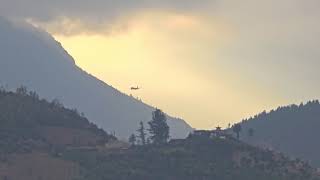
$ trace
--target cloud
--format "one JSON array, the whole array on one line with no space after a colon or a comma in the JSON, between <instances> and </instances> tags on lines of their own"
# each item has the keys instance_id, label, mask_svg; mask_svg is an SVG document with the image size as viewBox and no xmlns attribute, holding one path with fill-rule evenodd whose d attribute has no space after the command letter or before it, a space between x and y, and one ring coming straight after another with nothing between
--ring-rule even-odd
<instances>
[{"instance_id":1,"label":"cloud","mask_svg":"<svg viewBox=\"0 0 320 180\"><path fill-rule=\"evenodd\" d=\"M320 54L318 48L320 45L320 39L318 35L320 32L320 25L318 22L320 15L320 1L312 0L281 0L283 1L269 0L258 1L252 0L236 1L226 0L217 5L218 7L215 15L223 18L226 23L230 24L234 32L233 40L226 46L221 47L217 52L217 57L224 60L220 63L230 68L230 71L235 70L245 79L250 79L249 83L255 83L267 89L271 87L276 92L286 99L294 99L299 101L305 98L311 98L320 97L318 92L320 88L317 84L316 77L320 77L320 73L317 69L320 65Z\"/></svg>"},{"instance_id":2,"label":"cloud","mask_svg":"<svg viewBox=\"0 0 320 180\"><path fill-rule=\"evenodd\" d=\"M124 31L142 21L140 15L144 13L149 17L145 20L151 31L166 31L165 36L172 40L172 46L181 46L177 39L184 29L189 30L190 28L184 28L185 20L181 18L175 21L166 20L166 16L158 12L180 14L188 16L199 15L194 21L201 21L196 31L191 31L192 36L183 43L194 43L208 51L209 56L214 56L205 60L197 60L195 67L207 68L210 73L210 67L206 64L219 64L223 67L238 69L239 73L246 78L256 77L256 79L266 81L268 85L276 82L281 88L283 82L293 79L313 79L316 68L319 64L320 53L316 47L320 47L320 25L318 21L320 14L320 1L316 0L244 0L240 1L228 0L117 0L9 0L0 0L0 14L9 17L27 19L32 23L38 25L55 34L73 35L83 33L95 33L104 34L116 31ZM203 29L212 33L219 42L214 42L215 46L210 48L211 42L205 42L205 38L198 37L203 34ZM169 29L162 24L157 26L156 22L174 23L169 27L175 27L176 24L182 27L179 31ZM291 72L300 71L304 73L299 76ZM206 41L214 41L209 36ZM307 85L311 86L312 81ZM206 23L210 25L202 26ZM227 38L229 43L225 43ZM182 64L184 60L179 60ZM258 69L264 67L262 71ZM279 78L274 78L276 74Z\"/></svg>"},{"instance_id":3,"label":"cloud","mask_svg":"<svg viewBox=\"0 0 320 180\"><path fill-rule=\"evenodd\" d=\"M159 61L170 61L176 63L178 67L184 66L194 73L201 72L203 76L210 80L214 77L218 77L234 92L241 91L250 94L243 99L253 98L255 101L251 103L240 100L237 103L255 107L259 103L263 104L268 101L263 98L277 101L281 98L281 103L289 103L316 98L320 98L320 87L318 83L320 60L320 25L319 21L320 13L320 0L194 0L45 0L0 0L0 15L18 19L25 19L34 24L42 27L54 34L75 35L82 33L97 33L101 36L114 31L121 32L133 27L139 30L147 26L146 30L136 39L144 39L141 37L150 37L148 47L156 53L167 50L171 56L159 56ZM257 87L257 95L252 95L252 86ZM235 98L231 98L227 104L233 104ZM146 53L144 48L141 53ZM174 15L168 18L168 14ZM219 74L214 72L219 70Z\"/></svg>"},{"instance_id":4,"label":"cloud","mask_svg":"<svg viewBox=\"0 0 320 180\"><path fill-rule=\"evenodd\" d=\"M0 0L0 15L12 18L23 19L27 19L31 22L42 25L48 26L54 29L64 30L64 33L77 33L77 29L87 28L91 31L95 29L107 29L114 28L113 25L121 19L130 17L145 11L163 11L185 13L201 10L211 4L211 0L202 2L191 0ZM122 24L121 27L115 27L121 29L126 27ZM61 27L67 27L62 29Z\"/></svg>"},{"instance_id":5,"label":"cloud","mask_svg":"<svg viewBox=\"0 0 320 180\"><path fill-rule=\"evenodd\" d=\"M221 38L219 40L221 46L214 46L209 54L216 57L202 62L198 60L195 64L206 67L213 61L220 61L221 66L241 68L243 72L238 72L267 80L270 84L274 83L265 71L258 71L257 67L266 67L273 73L281 76L285 79L289 79L293 76L297 78L313 79L313 74L306 70L313 72L319 63L320 54L317 47L320 47L320 25L318 21L320 14L320 1L316 0L244 0L240 1L226 0L120 0L0 0L0 15L21 19L26 19L30 22L40 26L52 33L68 35L83 33L94 33L105 34L110 32L127 30L142 16L138 16L147 12L148 16L154 16L159 12L167 12L189 16L198 15L202 18L200 24L212 24L207 26L198 26L199 31L194 31L192 36L200 47L200 42L194 38L203 34L202 29L214 32L213 34L218 37L228 38L228 44ZM178 21L165 21L174 23L182 27L186 22L183 18ZM177 37L174 31L170 30L173 35L168 32L165 35L174 41ZM302 69L305 73L298 77L290 72ZM153 21L160 21L159 17L148 19L149 26L154 26ZM157 27L159 31L168 31L162 27ZM212 43L204 42L202 47ZM157 31L154 27L151 31ZM208 41L213 40L208 37Z\"/></svg>"}]
</instances>

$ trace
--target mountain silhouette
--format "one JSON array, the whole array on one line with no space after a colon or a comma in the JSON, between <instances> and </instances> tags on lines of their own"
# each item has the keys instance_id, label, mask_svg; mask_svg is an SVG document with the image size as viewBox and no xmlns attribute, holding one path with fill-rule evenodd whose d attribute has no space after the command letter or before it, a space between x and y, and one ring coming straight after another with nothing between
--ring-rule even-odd
<instances>
[{"instance_id":1,"label":"mountain silhouette","mask_svg":"<svg viewBox=\"0 0 320 180\"><path fill-rule=\"evenodd\" d=\"M26 24L12 22L0 17L0 84L6 88L12 90L22 85L37 92L40 96L50 100L59 99L67 108L76 108L79 112L83 112L89 120L96 124L100 127L109 132L115 132L118 137L123 138L127 138L131 133L135 132L140 121L146 122L151 120L154 108L144 103L124 94L76 66L75 61L51 35L43 31ZM168 117L168 123L171 129L171 136L174 138L184 138L193 129L186 123L180 119Z\"/></svg>"},{"instance_id":2,"label":"mountain silhouette","mask_svg":"<svg viewBox=\"0 0 320 180\"><path fill-rule=\"evenodd\" d=\"M243 120L241 124L242 128L241 137L242 140L250 144L282 152L287 154L295 158L301 158L308 161L315 166L320 167L320 158L319 154L320 150L320 142L318 138L320 137L320 106L319 101L311 101L305 104L292 105L284 107L280 107L267 113L268 112L263 112L251 118Z\"/></svg>"},{"instance_id":3,"label":"mountain silhouette","mask_svg":"<svg viewBox=\"0 0 320 180\"><path fill-rule=\"evenodd\" d=\"M154 144L148 143L144 145L130 144L121 141L89 122L87 118L74 110L66 108L56 101L50 102L39 97L36 92L29 92L23 86L15 92L8 92L0 88L0 179L5 180L123 180L208 180L216 179L227 180L320 180L317 170L304 161L290 159L283 154L251 146L221 132L214 135L203 133L208 131L200 131L191 134L185 139L174 139L167 143Z\"/></svg>"}]
</instances>

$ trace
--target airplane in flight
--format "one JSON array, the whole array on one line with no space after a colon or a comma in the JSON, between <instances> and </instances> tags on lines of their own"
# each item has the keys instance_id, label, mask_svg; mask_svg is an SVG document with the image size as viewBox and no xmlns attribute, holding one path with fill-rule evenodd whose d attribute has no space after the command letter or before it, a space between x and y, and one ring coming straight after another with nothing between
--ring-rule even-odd
<instances>
[{"instance_id":1,"label":"airplane in flight","mask_svg":"<svg viewBox=\"0 0 320 180\"><path fill-rule=\"evenodd\" d=\"M131 87L131 90L138 90L142 89L138 86L136 87Z\"/></svg>"}]
</instances>

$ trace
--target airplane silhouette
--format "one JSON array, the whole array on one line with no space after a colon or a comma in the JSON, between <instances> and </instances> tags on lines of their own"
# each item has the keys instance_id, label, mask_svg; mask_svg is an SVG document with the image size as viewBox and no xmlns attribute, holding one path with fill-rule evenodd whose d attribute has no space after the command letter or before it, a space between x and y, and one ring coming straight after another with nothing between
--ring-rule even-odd
<instances>
[{"instance_id":1,"label":"airplane silhouette","mask_svg":"<svg viewBox=\"0 0 320 180\"><path fill-rule=\"evenodd\" d=\"M131 90L139 90L141 88L138 86L136 87L131 87Z\"/></svg>"}]
</instances>

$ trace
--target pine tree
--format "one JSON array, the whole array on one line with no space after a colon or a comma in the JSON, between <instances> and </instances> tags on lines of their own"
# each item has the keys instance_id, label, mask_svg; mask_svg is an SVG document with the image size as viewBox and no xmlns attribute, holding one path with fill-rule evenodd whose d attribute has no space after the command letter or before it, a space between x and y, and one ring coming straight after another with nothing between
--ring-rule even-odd
<instances>
[{"instance_id":1,"label":"pine tree","mask_svg":"<svg viewBox=\"0 0 320 180\"><path fill-rule=\"evenodd\" d=\"M167 119L166 116L161 110L157 109L153 112L153 115L152 120L148 123L150 127L149 131L151 136L150 139L151 139L153 144L158 144L156 145L168 143L167 142L169 138L169 127L167 123Z\"/></svg>"},{"instance_id":2,"label":"pine tree","mask_svg":"<svg viewBox=\"0 0 320 180\"><path fill-rule=\"evenodd\" d=\"M242 131L242 127L241 124L237 124L233 126L233 132L236 133L237 137L237 139L240 139L240 132Z\"/></svg>"},{"instance_id":3,"label":"pine tree","mask_svg":"<svg viewBox=\"0 0 320 180\"><path fill-rule=\"evenodd\" d=\"M136 142L136 137L133 133L129 138L129 143L133 146L135 146Z\"/></svg>"},{"instance_id":4,"label":"pine tree","mask_svg":"<svg viewBox=\"0 0 320 180\"><path fill-rule=\"evenodd\" d=\"M28 92L27 87L23 86L21 86L16 89L16 93L20 95L26 96Z\"/></svg>"},{"instance_id":5,"label":"pine tree","mask_svg":"<svg viewBox=\"0 0 320 180\"><path fill-rule=\"evenodd\" d=\"M146 135L144 125L144 124L141 120L140 124L140 128L136 131L140 134L138 136L140 139L141 143L143 146L146 145Z\"/></svg>"}]
</instances>

